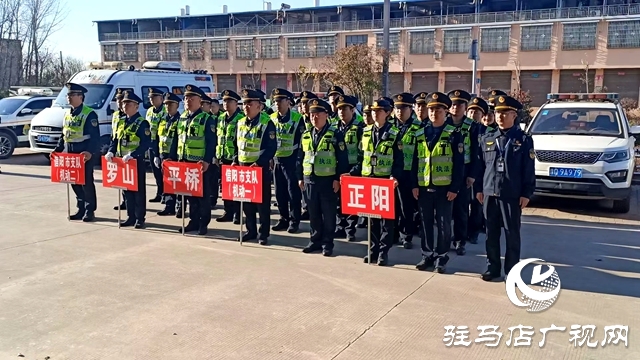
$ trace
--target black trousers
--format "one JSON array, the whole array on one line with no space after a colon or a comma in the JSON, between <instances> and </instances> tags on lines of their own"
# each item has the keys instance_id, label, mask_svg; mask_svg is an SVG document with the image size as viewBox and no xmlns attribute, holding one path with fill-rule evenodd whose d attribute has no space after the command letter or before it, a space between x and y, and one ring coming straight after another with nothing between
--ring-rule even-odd
<instances>
[{"instance_id":1,"label":"black trousers","mask_svg":"<svg viewBox=\"0 0 640 360\"><path fill-rule=\"evenodd\" d=\"M477 199L475 198L475 194L471 190L470 214L468 224L468 236L477 236L481 232L484 227L485 219L484 221L483 205L479 203Z\"/></svg>"},{"instance_id":2,"label":"black trousers","mask_svg":"<svg viewBox=\"0 0 640 360\"><path fill-rule=\"evenodd\" d=\"M148 152L148 154L151 165L152 170L156 185L157 186L156 193L157 196L161 196L164 192L163 180L162 171L161 167L157 168L154 163L154 159L155 155L150 149Z\"/></svg>"},{"instance_id":3,"label":"black trousers","mask_svg":"<svg viewBox=\"0 0 640 360\"><path fill-rule=\"evenodd\" d=\"M296 161L285 161L274 164L274 173L275 193L281 220L288 221L292 223L299 223L301 216L301 191L298 183L298 179L296 173Z\"/></svg>"},{"instance_id":4,"label":"black trousers","mask_svg":"<svg viewBox=\"0 0 640 360\"><path fill-rule=\"evenodd\" d=\"M95 159L93 156L89 161L85 162L84 177L85 175L85 185L70 185L76 197L77 207L80 211L96 211L97 205L97 201L96 190L94 180L94 169Z\"/></svg>"},{"instance_id":5,"label":"black trousers","mask_svg":"<svg viewBox=\"0 0 640 360\"><path fill-rule=\"evenodd\" d=\"M371 218L371 227L369 230L371 233L371 252L373 257L381 253L386 254L393 245L393 237L395 224L395 220L389 219L377 219Z\"/></svg>"},{"instance_id":6,"label":"black trousers","mask_svg":"<svg viewBox=\"0 0 640 360\"><path fill-rule=\"evenodd\" d=\"M172 194L164 193L164 190L162 196L164 198L165 202L165 209L175 211L176 203L176 195ZM162 176L162 163L166 160L171 160L169 159L168 158L169 154L161 154L161 163L160 168L161 174Z\"/></svg>"},{"instance_id":7,"label":"black trousers","mask_svg":"<svg viewBox=\"0 0 640 360\"><path fill-rule=\"evenodd\" d=\"M190 196L184 198L188 198L189 210L189 224L198 225L196 226L207 227L211 220L211 185L210 187L212 172L212 168L211 165L203 174L203 196L201 197Z\"/></svg>"},{"instance_id":8,"label":"black trousers","mask_svg":"<svg viewBox=\"0 0 640 360\"><path fill-rule=\"evenodd\" d=\"M128 219L134 219L141 222L145 221L146 215L146 165L143 158L137 158L137 173L138 191L132 191L126 190L124 191L126 203L126 208Z\"/></svg>"},{"instance_id":9,"label":"black trousers","mask_svg":"<svg viewBox=\"0 0 640 360\"><path fill-rule=\"evenodd\" d=\"M470 214L469 213L470 196L471 188L467 188L465 183L458 193L453 202L453 235L454 241L459 242L463 247L468 239L468 223Z\"/></svg>"},{"instance_id":10,"label":"black trousers","mask_svg":"<svg viewBox=\"0 0 640 360\"><path fill-rule=\"evenodd\" d=\"M485 196L483 204L486 221L486 232L487 236L486 243L488 270L495 275L499 275L501 271L501 255L500 246L501 228L504 227L506 242L504 268L506 276L513 267L520 261L521 243L521 218L522 212L519 203L519 199L503 199L491 196Z\"/></svg>"},{"instance_id":11,"label":"black trousers","mask_svg":"<svg viewBox=\"0 0 640 360\"><path fill-rule=\"evenodd\" d=\"M333 190L333 177L321 180L316 180L315 184L305 183L305 194L309 200L308 207L310 222L310 241L315 244L321 244L326 249L333 249L334 245L334 237L336 226L336 218L338 198L337 194Z\"/></svg>"},{"instance_id":12,"label":"black trousers","mask_svg":"<svg viewBox=\"0 0 640 360\"><path fill-rule=\"evenodd\" d=\"M229 200L223 200L224 212L225 216L233 216L233 219L239 219L240 215L240 203L235 201ZM229 165L233 164L231 160L221 159L220 162L221 164L219 168L220 180L222 175L222 165ZM222 186L221 182L218 182L219 186Z\"/></svg>"},{"instance_id":13,"label":"black trousers","mask_svg":"<svg viewBox=\"0 0 640 360\"><path fill-rule=\"evenodd\" d=\"M216 204L219 196L219 185L220 175L221 171L219 166L211 162L208 172L210 172L210 178L208 186L210 190L210 200L211 204Z\"/></svg>"},{"instance_id":14,"label":"black trousers","mask_svg":"<svg viewBox=\"0 0 640 360\"><path fill-rule=\"evenodd\" d=\"M439 257L448 258L447 254L450 246L452 212L453 202L447 199L447 188L429 189L422 187L419 190L419 196L418 203L422 225L424 229L424 235L421 239L421 246L423 255L434 258ZM437 237L434 233L433 228L435 222L437 229Z\"/></svg>"},{"instance_id":15,"label":"black trousers","mask_svg":"<svg viewBox=\"0 0 640 360\"><path fill-rule=\"evenodd\" d=\"M397 220L398 218L397 230L401 242L412 242L412 238L416 231L416 224L414 221L414 215L417 204L412 192L411 185L407 180L400 182L396 190L396 199L398 199L398 206L396 208Z\"/></svg>"},{"instance_id":16,"label":"black trousers","mask_svg":"<svg viewBox=\"0 0 640 360\"><path fill-rule=\"evenodd\" d=\"M243 209L246 219L246 229L249 234L255 234L259 233L260 237L266 239L270 234L270 218L271 196L271 175L268 167L262 167L262 177L261 181L262 189L262 203L251 203L247 202L243 204ZM260 226L258 230L257 226L257 213L259 213L260 219Z\"/></svg>"},{"instance_id":17,"label":"black trousers","mask_svg":"<svg viewBox=\"0 0 640 360\"><path fill-rule=\"evenodd\" d=\"M342 214L342 209L340 196L338 193L336 201L337 202L336 221L336 227L334 227L334 230L338 230L340 231L344 230L349 236L355 236L357 229L357 225L360 218L356 215L350 215Z\"/></svg>"}]
</instances>

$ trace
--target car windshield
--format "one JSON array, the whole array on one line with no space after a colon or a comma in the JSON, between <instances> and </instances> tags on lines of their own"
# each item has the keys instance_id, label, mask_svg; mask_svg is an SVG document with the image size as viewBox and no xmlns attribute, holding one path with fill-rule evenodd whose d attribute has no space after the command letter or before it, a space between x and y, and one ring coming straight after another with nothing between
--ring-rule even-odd
<instances>
[{"instance_id":1,"label":"car windshield","mask_svg":"<svg viewBox=\"0 0 640 360\"><path fill-rule=\"evenodd\" d=\"M94 109L101 109L106 102L110 99L109 95L110 95L112 89L112 85L102 84L80 84L88 90L85 94L84 104ZM66 97L67 97L67 88L63 87L61 91L55 100L53 104L55 106L65 107L69 107Z\"/></svg>"},{"instance_id":2,"label":"car windshield","mask_svg":"<svg viewBox=\"0 0 640 360\"><path fill-rule=\"evenodd\" d=\"M587 135L610 136L620 136L622 132L620 124L620 118L616 109L593 108L555 108L547 109L543 108L539 112L530 129L530 134L567 135Z\"/></svg>"},{"instance_id":3,"label":"car windshield","mask_svg":"<svg viewBox=\"0 0 640 360\"><path fill-rule=\"evenodd\" d=\"M14 113L20 106L26 102L26 99L4 98L0 100L0 115L9 115Z\"/></svg>"}]
</instances>

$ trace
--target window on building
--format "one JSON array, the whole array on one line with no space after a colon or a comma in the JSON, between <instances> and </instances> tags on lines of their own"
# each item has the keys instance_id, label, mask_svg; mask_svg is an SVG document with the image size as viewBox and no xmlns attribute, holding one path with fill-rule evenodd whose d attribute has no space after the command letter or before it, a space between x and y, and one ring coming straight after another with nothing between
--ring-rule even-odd
<instances>
[{"instance_id":1,"label":"window on building","mask_svg":"<svg viewBox=\"0 0 640 360\"><path fill-rule=\"evenodd\" d=\"M165 46L165 60L168 61L181 61L182 59L182 54L181 56L182 48L182 43L166 43Z\"/></svg>"},{"instance_id":2,"label":"window on building","mask_svg":"<svg viewBox=\"0 0 640 360\"><path fill-rule=\"evenodd\" d=\"M123 49L122 60L125 61L132 61L137 62L138 60L138 45L136 44L123 44Z\"/></svg>"},{"instance_id":3,"label":"window on building","mask_svg":"<svg viewBox=\"0 0 640 360\"><path fill-rule=\"evenodd\" d=\"M211 59L228 59L228 42L227 40L223 40L221 41L212 41L211 44Z\"/></svg>"},{"instance_id":4,"label":"window on building","mask_svg":"<svg viewBox=\"0 0 640 360\"><path fill-rule=\"evenodd\" d=\"M485 28L481 29L480 52L508 52L510 44L510 37L511 27L506 27L504 28Z\"/></svg>"},{"instance_id":5,"label":"window on building","mask_svg":"<svg viewBox=\"0 0 640 360\"><path fill-rule=\"evenodd\" d=\"M563 37L562 50L578 50L595 49L596 45L597 27L597 23L578 23L574 24L563 24Z\"/></svg>"},{"instance_id":6,"label":"window on building","mask_svg":"<svg viewBox=\"0 0 640 360\"><path fill-rule=\"evenodd\" d=\"M538 25L534 26L521 26L521 51L546 51L551 49L551 42L553 25Z\"/></svg>"},{"instance_id":7,"label":"window on building","mask_svg":"<svg viewBox=\"0 0 640 360\"><path fill-rule=\"evenodd\" d=\"M366 35L348 35L344 38L346 39L345 44L346 46L366 44L368 43L368 35L364 34Z\"/></svg>"},{"instance_id":8,"label":"window on building","mask_svg":"<svg viewBox=\"0 0 640 360\"><path fill-rule=\"evenodd\" d=\"M471 29L462 29L458 30L444 30L444 53L468 53L469 51L471 40Z\"/></svg>"},{"instance_id":9,"label":"window on building","mask_svg":"<svg viewBox=\"0 0 640 360\"><path fill-rule=\"evenodd\" d=\"M290 58L298 58L313 57L313 52L308 42L309 38L287 38L287 56Z\"/></svg>"},{"instance_id":10,"label":"window on building","mask_svg":"<svg viewBox=\"0 0 640 360\"><path fill-rule=\"evenodd\" d=\"M398 33L390 33L389 36L389 53L392 54L398 54L399 52L399 42L400 34ZM384 35L382 34L376 34L376 45L377 49L382 49L383 47L383 39Z\"/></svg>"},{"instance_id":11,"label":"window on building","mask_svg":"<svg viewBox=\"0 0 640 360\"><path fill-rule=\"evenodd\" d=\"M315 37L316 44L315 49L315 56L318 57L334 56L336 49L336 36L325 36L321 37Z\"/></svg>"},{"instance_id":12,"label":"window on building","mask_svg":"<svg viewBox=\"0 0 640 360\"><path fill-rule=\"evenodd\" d=\"M420 32L410 32L410 54L435 54L435 31L422 31Z\"/></svg>"},{"instance_id":13,"label":"window on building","mask_svg":"<svg viewBox=\"0 0 640 360\"><path fill-rule=\"evenodd\" d=\"M202 40L197 42L188 42L187 45L187 54L188 60L204 60L204 49Z\"/></svg>"},{"instance_id":14,"label":"window on building","mask_svg":"<svg viewBox=\"0 0 640 360\"><path fill-rule=\"evenodd\" d=\"M255 59L255 43L253 39L248 40L235 40L236 52L236 58L241 59Z\"/></svg>"},{"instance_id":15,"label":"window on building","mask_svg":"<svg viewBox=\"0 0 640 360\"><path fill-rule=\"evenodd\" d=\"M621 48L640 48L640 20L630 20L632 21L608 22L608 38L607 47L612 49Z\"/></svg>"},{"instance_id":16,"label":"window on building","mask_svg":"<svg viewBox=\"0 0 640 360\"><path fill-rule=\"evenodd\" d=\"M148 61L157 61L161 60L159 44L145 44L144 48L145 54L145 60Z\"/></svg>"},{"instance_id":17,"label":"window on building","mask_svg":"<svg viewBox=\"0 0 640 360\"><path fill-rule=\"evenodd\" d=\"M103 48L104 61L116 61L117 59L117 45L104 45Z\"/></svg>"},{"instance_id":18,"label":"window on building","mask_svg":"<svg viewBox=\"0 0 640 360\"><path fill-rule=\"evenodd\" d=\"M264 59L275 59L280 57L280 38L272 38L268 39L260 39L261 46L260 57Z\"/></svg>"}]
</instances>

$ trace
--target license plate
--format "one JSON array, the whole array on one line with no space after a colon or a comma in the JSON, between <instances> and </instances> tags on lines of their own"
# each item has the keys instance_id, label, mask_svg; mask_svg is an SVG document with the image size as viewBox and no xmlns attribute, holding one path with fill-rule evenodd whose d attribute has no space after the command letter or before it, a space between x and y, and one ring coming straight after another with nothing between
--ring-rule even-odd
<instances>
[{"instance_id":1,"label":"license plate","mask_svg":"<svg viewBox=\"0 0 640 360\"><path fill-rule=\"evenodd\" d=\"M572 178L582 178L582 169L570 168L550 168L549 171L549 175L553 177Z\"/></svg>"},{"instance_id":2,"label":"license plate","mask_svg":"<svg viewBox=\"0 0 640 360\"><path fill-rule=\"evenodd\" d=\"M37 138L38 141L41 142L50 142L50 137L45 135L38 135Z\"/></svg>"}]
</instances>

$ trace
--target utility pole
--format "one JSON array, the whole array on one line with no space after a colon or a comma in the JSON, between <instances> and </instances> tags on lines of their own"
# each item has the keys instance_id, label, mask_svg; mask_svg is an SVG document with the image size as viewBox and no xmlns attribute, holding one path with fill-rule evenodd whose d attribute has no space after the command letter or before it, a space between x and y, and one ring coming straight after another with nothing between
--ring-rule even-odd
<instances>
[{"instance_id":1,"label":"utility pole","mask_svg":"<svg viewBox=\"0 0 640 360\"><path fill-rule=\"evenodd\" d=\"M477 63L480 58L479 57L478 41L477 38L473 38L469 51L469 59L473 61L472 76L472 94L475 96L480 96L478 87L477 68ZM475 6L475 21L477 25L479 23L479 19L480 5L482 2L482 0L474 0L473 2Z\"/></svg>"},{"instance_id":2,"label":"utility pole","mask_svg":"<svg viewBox=\"0 0 640 360\"><path fill-rule=\"evenodd\" d=\"M389 53L390 43L390 6L391 8L390 0L384 0L383 11L383 45L384 51L383 58L382 81L382 96L388 96L389 87L389 67L390 57Z\"/></svg>"},{"instance_id":3,"label":"utility pole","mask_svg":"<svg viewBox=\"0 0 640 360\"><path fill-rule=\"evenodd\" d=\"M61 84L64 85L64 83L67 79L64 78L64 73L65 73L63 57L62 51L60 51L60 66L61 66L60 70L60 74Z\"/></svg>"}]
</instances>

